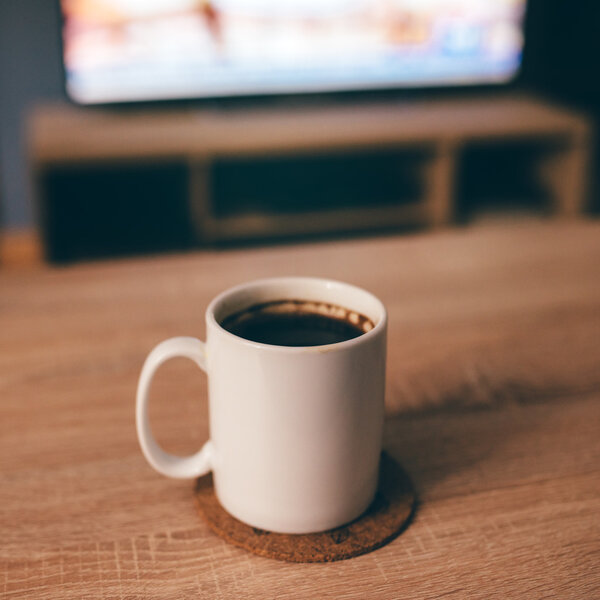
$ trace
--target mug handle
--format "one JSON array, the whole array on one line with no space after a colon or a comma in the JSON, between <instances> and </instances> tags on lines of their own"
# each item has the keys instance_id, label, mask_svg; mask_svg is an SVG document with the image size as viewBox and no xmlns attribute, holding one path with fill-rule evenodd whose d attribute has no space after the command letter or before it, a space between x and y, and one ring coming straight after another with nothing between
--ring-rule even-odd
<instances>
[{"instance_id":1,"label":"mug handle","mask_svg":"<svg viewBox=\"0 0 600 600\"><path fill-rule=\"evenodd\" d=\"M206 373L206 365L205 344L199 340L191 337L174 337L160 343L150 352L143 366L138 383L136 402L136 425L138 438L143 454L152 467L161 474L175 478L193 478L207 474L212 468L213 447L210 440L195 454L185 457L174 456L164 451L157 443L152 433L148 412L149 394L152 380L157 369L166 361L175 357L186 357L195 362Z\"/></svg>"}]
</instances>

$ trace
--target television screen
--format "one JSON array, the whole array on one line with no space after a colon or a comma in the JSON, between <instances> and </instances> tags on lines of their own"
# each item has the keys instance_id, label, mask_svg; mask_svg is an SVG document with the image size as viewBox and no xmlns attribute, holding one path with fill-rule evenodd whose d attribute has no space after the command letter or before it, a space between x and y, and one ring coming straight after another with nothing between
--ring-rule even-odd
<instances>
[{"instance_id":1,"label":"television screen","mask_svg":"<svg viewBox=\"0 0 600 600\"><path fill-rule=\"evenodd\" d=\"M519 70L523 45L523 24L526 0L60 0L63 17L63 48L67 92L74 101L83 104L119 103L135 101L406 88L508 83Z\"/></svg>"}]
</instances>

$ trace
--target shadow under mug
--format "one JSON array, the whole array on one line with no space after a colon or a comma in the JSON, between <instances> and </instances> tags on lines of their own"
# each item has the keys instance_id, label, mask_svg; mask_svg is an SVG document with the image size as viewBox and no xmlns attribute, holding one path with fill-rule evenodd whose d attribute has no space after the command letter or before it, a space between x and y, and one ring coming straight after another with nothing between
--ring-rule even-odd
<instances>
[{"instance_id":1,"label":"shadow under mug","mask_svg":"<svg viewBox=\"0 0 600 600\"><path fill-rule=\"evenodd\" d=\"M155 347L145 361L138 384L136 408L137 433L142 450L150 465L164 475L179 478L193 478L212 472L216 496L223 507L232 515L248 525L275 532L300 534L328 530L352 521L368 508L376 491L383 427L387 316L384 306L374 295L357 287L337 281L302 277L286 277L253 281L223 292L212 301L206 311L206 343L191 337L178 337L166 340ZM220 325L226 317L257 304L284 299L304 300L333 304L364 315L375 325L371 330L352 339L328 345L297 347L272 345L250 341L229 332ZM183 458L171 455L162 450L153 437L148 416L148 400L152 379L159 366L168 359L181 356L192 359L208 375L210 439L197 454Z\"/></svg>"}]
</instances>

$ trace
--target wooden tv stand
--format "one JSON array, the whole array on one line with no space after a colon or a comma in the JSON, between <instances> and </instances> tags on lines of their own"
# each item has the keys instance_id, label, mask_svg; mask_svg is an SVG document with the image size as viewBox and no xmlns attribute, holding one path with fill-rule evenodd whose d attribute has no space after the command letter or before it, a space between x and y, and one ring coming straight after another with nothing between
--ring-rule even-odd
<instances>
[{"instance_id":1,"label":"wooden tv stand","mask_svg":"<svg viewBox=\"0 0 600 600\"><path fill-rule=\"evenodd\" d=\"M123 161L152 161L177 160L187 164L190 215L199 241L208 242L246 238L400 226L410 224L439 226L453 219L455 205L454 184L463 150L473 145L523 140L548 143L548 152L544 152L536 163L537 175L550 192L552 208L559 215L575 215L583 209L586 193L586 171L590 149L590 126L584 117L534 97L521 95L336 106L217 110L185 108L163 110L139 109L135 110L87 109L61 105L40 107L32 113L29 124L30 158L34 173L41 182L40 175L56 167ZM420 151L419 175L422 179L422 195L413 202L374 207L366 196L363 205L345 210L296 211L292 214L276 211L219 215L210 192L211 165L219 158L280 156L319 152L362 151L386 148ZM43 186L38 188L38 199L44 213L45 196Z\"/></svg>"}]
</instances>

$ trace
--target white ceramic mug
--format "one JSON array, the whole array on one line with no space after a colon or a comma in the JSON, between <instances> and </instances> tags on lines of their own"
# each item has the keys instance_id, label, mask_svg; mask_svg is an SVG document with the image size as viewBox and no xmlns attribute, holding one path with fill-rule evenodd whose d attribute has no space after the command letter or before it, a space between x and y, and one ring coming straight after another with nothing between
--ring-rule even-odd
<instances>
[{"instance_id":1,"label":"white ceramic mug","mask_svg":"<svg viewBox=\"0 0 600 600\"><path fill-rule=\"evenodd\" d=\"M383 304L369 292L341 282L320 279L291 277L260 280L237 286L217 296L206 310L207 343L188 337L176 337L160 343L147 357L138 383L136 415L138 437L145 457L156 470L169 477L190 478L205 475L212 470L216 495L223 507L234 517L254 527L281 533L305 533L327 530L352 521L368 508L376 492L383 425L387 315ZM302 347L279 346L253 342L230 333L220 325L224 318L259 303L284 299L295 299L329 303L363 314L373 322L374 328L360 336L334 344ZM152 435L148 414L148 396L153 375L164 361L179 356L191 358L208 376L210 439L197 454L183 458L170 455L160 448Z\"/></svg>"}]
</instances>

